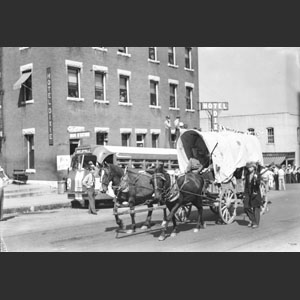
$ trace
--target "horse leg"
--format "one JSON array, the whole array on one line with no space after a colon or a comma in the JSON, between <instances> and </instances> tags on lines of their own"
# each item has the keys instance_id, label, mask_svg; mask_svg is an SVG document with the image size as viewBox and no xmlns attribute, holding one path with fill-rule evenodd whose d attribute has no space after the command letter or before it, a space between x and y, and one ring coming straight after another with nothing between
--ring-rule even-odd
<instances>
[{"instance_id":1,"label":"horse leg","mask_svg":"<svg viewBox=\"0 0 300 300\"><path fill-rule=\"evenodd\" d=\"M203 207L201 202L200 201L202 200L196 200L194 204L197 208L198 212L198 218L196 228L194 230L195 233L199 232L200 228L203 229L207 228L206 227L206 225L204 221L203 220Z\"/></svg>"},{"instance_id":2,"label":"horse leg","mask_svg":"<svg viewBox=\"0 0 300 300\"><path fill-rule=\"evenodd\" d=\"M174 214L172 218L173 225L173 229L171 233L171 237L176 237L177 235L177 226L175 214Z\"/></svg>"},{"instance_id":3,"label":"horse leg","mask_svg":"<svg viewBox=\"0 0 300 300\"><path fill-rule=\"evenodd\" d=\"M166 223L163 227L162 230L161 234L159 238L159 241L164 241L166 237L166 233L168 226L169 222L171 221L179 207L180 207L181 203L179 202L177 202L173 208L172 208L170 213L167 218Z\"/></svg>"},{"instance_id":4,"label":"horse leg","mask_svg":"<svg viewBox=\"0 0 300 300\"><path fill-rule=\"evenodd\" d=\"M129 234L131 234L135 232L136 230L135 216L135 212L134 201L130 201L129 199L130 214L132 222L131 227L131 229L126 232Z\"/></svg>"},{"instance_id":5,"label":"horse leg","mask_svg":"<svg viewBox=\"0 0 300 300\"><path fill-rule=\"evenodd\" d=\"M118 208L116 202L113 209L113 211L115 218L117 224L121 230L124 230L125 228L125 226L122 220L119 218L118 213Z\"/></svg>"},{"instance_id":6,"label":"horse leg","mask_svg":"<svg viewBox=\"0 0 300 300\"><path fill-rule=\"evenodd\" d=\"M163 221L161 225L161 227L164 227L167 221L167 208L164 208L163 211Z\"/></svg>"},{"instance_id":7,"label":"horse leg","mask_svg":"<svg viewBox=\"0 0 300 300\"><path fill-rule=\"evenodd\" d=\"M151 221L153 210L151 209L150 211L150 208L153 208L153 204L149 204L147 205L149 210L148 209L148 214L146 220L143 225L141 229L143 230L150 229L151 227Z\"/></svg>"}]
</instances>

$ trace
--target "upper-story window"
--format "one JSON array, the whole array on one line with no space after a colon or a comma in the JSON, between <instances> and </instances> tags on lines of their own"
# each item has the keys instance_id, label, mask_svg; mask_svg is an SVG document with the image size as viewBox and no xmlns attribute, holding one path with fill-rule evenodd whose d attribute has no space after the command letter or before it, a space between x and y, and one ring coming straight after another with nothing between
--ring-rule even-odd
<instances>
[{"instance_id":1,"label":"upper-story window","mask_svg":"<svg viewBox=\"0 0 300 300\"><path fill-rule=\"evenodd\" d=\"M168 47L168 61L169 65L174 66L176 65L176 58L175 47Z\"/></svg>"},{"instance_id":2,"label":"upper-story window","mask_svg":"<svg viewBox=\"0 0 300 300\"><path fill-rule=\"evenodd\" d=\"M67 72L68 88L68 100L82 101L84 100L81 96L81 81L82 63L78 62L70 61L66 61Z\"/></svg>"},{"instance_id":3,"label":"upper-story window","mask_svg":"<svg viewBox=\"0 0 300 300\"><path fill-rule=\"evenodd\" d=\"M191 70L192 68L192 47L185 47L185 68Z\"/></svg>"},{"instance_id":4,"label":"upper-story window","mask_svg":"<svg viewBox=\"0 0 300 300\"><path fill-rule=\"evenodd\" d=\"M156 47L149 47L149 59L155 61L157 61L157 51Z\"/></svg>"},{"instance_id":5,"label":"upper-story window","mask_svg":"<svg viewBox=\"0 0 300 300\"><path fill-rule=\"evenodd\" d=\"M178 105L177 100L177 90L178 84L173 82L169 82L170 99L170 108L177 109Z\"/></svg>"},{"instance_id":6,"label":"upper-story window","mask_svg":"<svg viewBox=\"0 0 300 300\"><path fill-rule=\"evenodd\" d=\"M271 128L267 128L268 144L274 144L275 142L274 132L274 128L270 127Z\"/></svg>"},{"instance_id":7,"label":"upper-story window","mask_svg":"<svg viewBox=\"0 0 300 300\"><path fill-rule=\"evenodd\" d=\"M193 108L193 87L191 86L186 86L186 110L192 110Z\"/></svg>"},{"instance_id":8,"label":"upper-story window","mask_svg":"<svg viewBox=\"0 0 300 300\"><path fill-rule=\"evenodd\" d=\"M150 90L150 106L153 107L158 107L158 89L160 78L156 76L153 76L149 75L148 78L149 78Z\"/></svg>"},{"instance_id":9,"label":"upper-story window","mask_svg":"<svg viewBox=\"0 0 300 300\"><path fill-rule=\"evenodd\" d=\"M99 71L95 71L95 100L100 100L104 101L105 99L105 73Z\"/></svg>"},{"instance_id":10,"label":"upper-story window","mask_svg":"<svg viewBox=\"0 0 300 300\"><path fill-rule=\"evenodd\" d=\"M68 97L73 98L80 98L80 69L78 68L72 67L68 67Z\"/></svg>"},{"instance_id":11,"label":"upper-story window","mask_svg":"<svg viewBox=\"0 0 300 300\"><path fill-rule=\"evenodd\" d=\"M131 57L131 53L130 55L129 52L128 47L118 47L117 54L123 56Z\"/></svg>"},{"instance_id":12,"label":"upper-story window","mask_svg":"<svg viewBox=\"0 0 300 300\"><path fill-rule=\"evenodd\" d=\"M15 90L20 89L20 104L24 104L33 103L33 93L32 80L33 64L29 64L20 67L20 71L21 75L17 82L14 84L13 89Z\"/></svg>"}]
</instances>

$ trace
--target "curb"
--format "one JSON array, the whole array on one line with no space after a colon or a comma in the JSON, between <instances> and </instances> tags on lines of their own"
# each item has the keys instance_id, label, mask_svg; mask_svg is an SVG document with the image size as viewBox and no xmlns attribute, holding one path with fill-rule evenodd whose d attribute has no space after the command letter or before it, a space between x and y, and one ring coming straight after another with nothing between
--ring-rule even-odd
<instances>
[{"instance_id":1,"label":"curb","mask_svg":"<svg viewBox=\"0 0 300 300\"><path fill-rule=\"evenodd\" d=\"M20 207L11 208L7 208L3 210L3 216L4 214L8 214L25 213L23 214L37 212L47 210L51 210L65 208L71 208L71 204L70 202L66 202L64 203L59 203L40 205L36 205Z\"/></svg>"}]
</instances>

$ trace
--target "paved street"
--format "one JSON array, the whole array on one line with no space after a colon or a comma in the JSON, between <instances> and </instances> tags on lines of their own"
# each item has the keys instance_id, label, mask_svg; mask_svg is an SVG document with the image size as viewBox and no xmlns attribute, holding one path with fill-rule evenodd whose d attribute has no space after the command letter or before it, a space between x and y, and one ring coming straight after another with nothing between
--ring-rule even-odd
<instances>
[{"instance_id":1,"label":"paved street","mask_svg":"<svg viewBox=\"0 0 300 300\"><path fill-rule=\"evenodd\" d=\"M241 208L235 223L228 225L215 225L216 216L207 208L205 208L204 216L208 228L197 233L192 232L195 225L196 213L195 209L190 217L191 223L179 225L179 234L174 238L169 237L163 242L158 241L159 231L143 233L139 228L135 236L120 235L116 239L116 227L111 208L99 210L97 216L87 214L87 210L66 208L62 209L24 214L6 216L6 220L0 223L2 238L9 252L133 252L137 251L142 252L243 252L300 252L300 206L299 200L300 184L287 185L288 191L273 191L269 192L270 211L262 217L260 228L254 230L247 227L247 220ZM162 217L162 211L155 211L153 215L154 229L159 229ZM146 213L137 215L138 226L145 220ZM130 224L130 216L121 216L126 225Z\"/></svg>"}]
</instances>

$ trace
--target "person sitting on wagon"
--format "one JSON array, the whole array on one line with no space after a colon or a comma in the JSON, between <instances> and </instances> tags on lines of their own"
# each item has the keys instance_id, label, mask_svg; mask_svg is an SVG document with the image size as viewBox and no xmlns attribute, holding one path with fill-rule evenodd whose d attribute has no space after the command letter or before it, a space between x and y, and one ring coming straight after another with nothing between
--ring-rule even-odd
<instances>
[{"instance_id":1,"label":"person sitting on wagon","mask_svg":"<svg viewBox=\"0 0 300 300\"><path fill-rule=\"evenodd\" d=\"M198 149L196 148L192 148L192 156L189 161L189 162L185 171L185 173L189 173L192 172L198 174L203 170L204 166L203 166L198 158Z\"/></svg>"}]
</instances>

